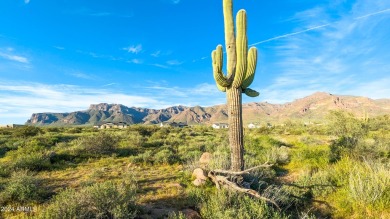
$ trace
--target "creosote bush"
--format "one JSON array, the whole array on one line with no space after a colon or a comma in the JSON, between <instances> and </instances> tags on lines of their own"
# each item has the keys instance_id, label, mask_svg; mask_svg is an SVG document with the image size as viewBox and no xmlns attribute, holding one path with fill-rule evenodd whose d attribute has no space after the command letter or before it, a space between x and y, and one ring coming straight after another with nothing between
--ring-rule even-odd
<instances>
[{"instance_id":1,"label":"creosote bush","mask_svg":"<svg viewBox=\"0 0 390 219\"><path fill-rule=\"evenodd\" d=\"M113 153L117 147L118 139L119 141L118 137L106 132L99 132L101 133L94 134L90 136L86 136L82 137L76 141L78 145L85 153L94 155L109 154Z\"/></svg>"},{"instance_id":2,"label":"creosote bush","mask_svg":"<svg viewBox=\"0 0 390 219\"><path fill-rule=\"evenodd\" d=\"M43 186L43 181L39 178L33 175L34 174L25 170L20 170L22 171L13 172L8 182L6 183L2 192L0 192L0 204L4 205L7 204L16 203L20 204L37 203L42 202L47 195L46 189Z\"/></svg>"},{"instance_id":3,"label":"creosote bush","mask_svg":"<svg viewBox=\"0 0 390 219\"><path fill-rule=\"evenodd\" d=\"M136 216L137 210L135 203L136 196L136 186L134 182L119 182L107 181L105 182L96 184L83 188L78 191L71 189L67 189L55 196L53 200L48 206L45 211L40 214L39 218L51 219L52 218L127 218L133 218Z\"/></svg>"},{"instance_id":4,"label":"creosote bush","mask_svg":"<svg viewBox=\"0 0 390 219\"><path fill-rule=\"evenodd\" d=\"M216 191L210 194L201 194L202 196L197 198L201 200L200 211L202 218L209 219L221 218L232 219L239 219L272 218L288 218L281 213L274 209L262 200L253 199L245 195L235 193L222 190Z\"/></svg>"}]
</instances>

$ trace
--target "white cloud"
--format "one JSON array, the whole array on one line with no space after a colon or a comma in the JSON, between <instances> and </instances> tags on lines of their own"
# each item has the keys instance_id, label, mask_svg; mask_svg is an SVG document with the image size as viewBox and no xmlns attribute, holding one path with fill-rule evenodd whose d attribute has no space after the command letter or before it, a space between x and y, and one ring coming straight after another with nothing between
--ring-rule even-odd
<instances>
[{"instance_id":1,"label":"white cloud","mask_svg":"<svg viewBox=\"0 0 390 219\"><path fill-rule=\"evenodd\" d=\"M159 57L161 55L161 51L159 50L155 52L150 55L154 57Z\"/></svg>"},{"instance_id":2,"label":"white cloud","mask_svg":"<svg viewBox=\"0 0 390 219\"><path fill-rule=\"evenodd\" d=\"M21 63L28 64L29 62L29 61L26 57L15 55L5 53L1 52L0 53L0 58L6 59L12 61L20 62Z\"/></svg>"},{"instance_id":3,"label":"white cloud","mask_svg":"<svg viewBox=\"0 0 390 219\"><path fill-rule=\"evenodd\" d=\"M91 75L80 72L74 72L76 73L72 73L71 75L78 78L90 80L95 78L94 75Z\"/></svg>"},{"instance_id":4,"label":"white cloud","mask_svg":"<svg viewBox=\"0 0 390 219\"><path fill-rule=\"evenodd\" d=\"M126 52L137 54L142 51L142 45L140 44L136 45L134 45L127 47L123 48L123 50L128 51Z\"/></svg>"},{"instance_id":5,"label":"white cloud","mask_svg":"<svg viewBox=\"0 0 390 219\"><path fill-rule=\"evenodd\" d=\"M129 63L138 64L142 64L143 62L143 60L137 59L132 59L128 61Z\"/></svg>"},{"instance_id":6,"label":"white cloud","mask_svg":"<svg viewBox=\"0 0 390 219\"><path fill-rule=\"evenodd\" d=\"M4 112L0 114L0 123L3 123L4 120L8 120L14 118L17 122L22 123L28 119L32 113L45 112L67 112L79 110L84 110L88 108L89 104L98 103L120 103L128 106L147 107L162 107L167 105L164 101L158 100L152 97L149 97L122 93L105 89L93 89L71 85L66 85L62 84L56 85L49 85L37 83L21 82L2 82L0 85L0 104Z\"/></svg>"},{"instance_id":7,"label":"white cloud","mask_svg":"<svg viewBox=\"0 0 390 219\"><path fill-rule=\"evenodd\" d=\"M164 83L146 82L152 85L135 88L133 93L126 93L106 88L116 83L112 83L104 85L105 89L90 88L64 84L50 85L40 83L36 83L16 81L4 81L0 83L0 102L1 108L0 119L0 123L24 123L33 113L50 112L71 112L79 110L86 110L90 104L105 103L116 103L128 106L143 107L159 109L180 104L188 106L192 106L196 105L207 106L224 103L225 101L225 94L218 91L214 85L206 84L202 84L191 87L171 87Z\"/></svg>"},{"instance_id":8,"label":"white cloud","mask_svg":"<svg viewBox=\"0 0 390 219\"><path fill-rule=\"evenodd\" d=\"M59 50L65 50L65 48L60 46L55 46L53 47Z\"/></svg>"},{"instance_id":9,"label":"white cloud","mask_svg":"<svg viewBox=\"0 0 390 219\"><path fill-rule=\"evenodd\" d=\"M177 60L170 60L166 62L168 65L180 65L184 63Z\"/></svg>"},{"instance_id":10,"label":"white cloud","mask_svg":"<svg viewBox=\"0 0 390 219\"><path fill-rule=\"evenodd\" d=\"M160 68L168 69L169 67L165 65L154 63L156 64L150 64L153 66Z\"/></svg>"},{"instance_id":11,"label":"white cloud","mask_svg":"<svg viewBox=\"0 0 390 219\"><path fill-rule=\"evenodd\" d=\"M266 78L268 85L260 89L262 99L271 102L282 103L306 96L318 91L323 91L338 94L360 95L372 98L385 97L383 94L390 90L380 81L386 80L390 67L390 54L386 48L390 48L390 41L387 37L390 33L388 26L390 16L384 8L390 7L390 2L381 9L371 1L358 0L351 10L340 14L339 20L327 24L326 20L330 17L325 9L312 9L307 12L297 13L294 18L308 27L303 30L259 42L258 45L267 42L271 44L270 48L275 52L274 62L262 64L260 59L258 72L265 72L259 76L255 76L254 87L259 89L259 84Z\"/></svg>"}]
</instances>

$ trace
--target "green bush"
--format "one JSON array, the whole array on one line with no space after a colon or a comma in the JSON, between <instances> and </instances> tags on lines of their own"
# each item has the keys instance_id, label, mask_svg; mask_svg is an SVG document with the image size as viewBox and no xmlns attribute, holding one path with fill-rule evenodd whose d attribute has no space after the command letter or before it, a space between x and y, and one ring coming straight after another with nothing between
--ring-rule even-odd
<instances>
[{"instance_id":1,"label":"green bush","mask_svg":"<svg viewBox=\"0 0 390 219\"><path fill-rule=\"evenodd\" d=\"M130 156L129 159L131 163L148 164L153 164L154 162L154 156L152 152L153 151L148 150L143 153L141 153L135 156Z\"/></svg>"},{"instance_id":2,"label":"green bush","mask_svg":"<svg viewBox=\"0 0 390 219\"><path fill-rule=\"evenodd\" d=\"M13 203L17 203L22 204L34 202L34 203L41 202L46 197L47 193L45 189L42 185L43 185L43 181L36 177L26 170L21 171L13 172L9 180L6 184L4 190L0 194L0 203L6 204Z\"/></svg>"},{"instance_id":3,"label":"green bush","mask_svg":"<svg viewBox=\"0 0 390 219\"><path fill-rule=\"evenodd\" d=\"M40 145L35 141L26 143L25 145L19 146L18 150L9 151L6 155L12 163L9 164L12 169L26 169L34 171L38 171L50 168L51 163L50 162L50 157L47 150L44 146Z\"/></svg>"},{"instance_id":4,"label":"green bush","mask_svg":"<svg viewBox=\"0 0 390 219\"><path fill-rule=\"evenodd\" d=\"M129 127L128 130L130 133L136 131L134 132L138 132L141 136L145 137L149 137L150 136L160 128L156 126L137 125L133 125Z\"/></svg>"},{"instance_id":5,"label":"green bush","mask_svg":"<svg viewBox=\"0 0 390 219\"><path fill-rule=\"evenodd\" d=\"M18 127L13 130L13 135L16 137L21 137L25 138L35 136L39 134L43 134L45 132L40 128L32 126L21 126L23 127Z\"/></svg>"},{"instance_id":6,"label":"green bush","mask_svg":"<svg viewBox=\"0 0 390 219\"><path fill-rule=\"evenodd\" d=\"M83 151L88 154L94 155L109 154L114 153L116 148L119 141L118 137L117 137L112 134L106 132L102 132L100 133L94 134L89 136L85 136L78 139L77 140L77 144L81 149Z\"/></svg>"},{"instance_id":7,"label":"green bush","mask_svg":"<svg viewBox=\"0 0 390 219\"><path fill-rule=\"evenodd\" d=\"M39 218L51 219L54 218L135 218L137 211L135 203L136 195L136 185L132 182L121 182L105 181L107 182L97 184L80 189L82 190L77 191L73 189L67 189L55 196L52 202L48 206L45 211L40 214Z\"/></svg>"},{"instance_id":8,"label":"green bush","mask_svg":"<svg viewBox=\"0 0 390 219\"><path fill-rule=\"evenodd\" d=\"M172 148L166 147L158 152L154 155L154 159L155 163L164 164L172 164L178 162L179 160L178 156L176 154Z\"/></svg>"},{"instance_id":9,"label":"green bush","mask_svg":"<svg viewBox=\"0 0 390 219\"><path fill-rule=\"evenodd\" d=\"M260 200L253 199L245 195L238 194L222 190L211 194L207 197L204 197L200 206L200 211L202 218L209 219L221 218L228 219L244 219L267 218L287 218L276 210L266 204L264 201Z\"/></svg>"}]
</instances>

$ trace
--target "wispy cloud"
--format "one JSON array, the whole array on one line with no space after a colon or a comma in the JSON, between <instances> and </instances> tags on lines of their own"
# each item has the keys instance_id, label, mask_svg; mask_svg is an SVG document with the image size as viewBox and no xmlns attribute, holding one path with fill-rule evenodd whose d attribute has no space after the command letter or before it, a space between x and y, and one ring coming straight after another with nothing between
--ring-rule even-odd
<instances>
[{"instance_id":1,"label":"wispy cloud","mask_svg":"<svg viewBox=\"0 0 390 219\"><path fill-rule=\"evenodd\" d=\"M104 89L94 89L71 85L60 84L54 85L50 85L38 83L20 82L9 82L7 83L0 83L0 104L5 112L0 114L0 124L4 121L11 122L10 119L16 120L19 122L26 121L32 113L43 112L66 112L87 109L90 103L120 103L128 106L147 107L160 107L167 106L163 100L158 100L152 97L141 96L132 94L120 93L115 91Z\"/></svg>"},{"instance_id":2,"label":"wispy cloud","mask_svg":"<svg viewBox=\"0 0 390 219\"><path fill-rule=\"evenodd\" d=\"M5 60L13 61L21 63L28 64L29 62L28 58L27 58L23 56L17 55L6 53L0 51L0 58L7 59Z\"/></svg>"},{"instance_id":3,"label":"wispy cloud","mask_svg":"<svg viewBox=\"0 0 390 219\"><path fill-rule=\"evenodd\" d=\"M330 26L339 22L342 22L342 19L341 21L337 21L311 27L307 28L303 30L290 33L278 36L261 41L250 44L249 46L253 46L280 39L300 34L311 31ZM389 8L387 9L386 9L367 14L363 15L353 18L355 21L377 15L390 12L390 8ZM319 15L316 13L319 9L320 8L315 8L315 10L307 10L311 13L305 13L305 12L297 14L298 18L300 16L310 17L314 17L314 15Z\"/></svg>"},{"instance_id":4,"label":"wispy cloud","mask_svg":"<svg viewBox=\"0 0 390 219\"><path fill-rule=\"evenodd\" d=\"M24 0L25 5L26 4L29 4L30 2L30 0Z\"/></svg>"},{"instance_id":5,"label":"wispy cloud","mask_svg":"<svg viewBox=\"0 0 390 219\"><path fill-rule=\"evenodd\" d=\"M316 26L312 24L321 20L325 20L330 16L325 13L321 18L316 15L315 19L310 19L310 13L301 13L308 27L303 30L284 35L256 43L257 44L273 41L270 47L275 51L275 61L259 68L258 71L264 72L264 77L270 80L269 84L261 89L259 79L255 78L254 86L262 92L262 99L271 102L283 103L308 95L317 91L324 91L339 94L353 94L376 98L384 98L388 88L381 81L388 81L388 71L390 67L388 50L383 47L390 47L390 41L387 37L390 33L387 24L390 19L389 14L390 10L378 10L378 6L373 2L358 0L351 10L343 13L337 21ZM271 77L267 74L277 75L277 77ZM358 81L365 81L364 85ZM390 2L385 7L390 7Z\"/></svg>"},{"instance_id":6,"label":"wispy cloud","mask_svg":"<svg viewBox=\"0 0 390 219\"><path fill-rule=\"evenodd\" d=\"M161 51L159 50L157 51L155 51L155 52L150 55L154 57L159 57L161 55Z\"/></svg>"},{"instance_id":7,"label":"wispy cloud","mask_svg":"<svg viewBox=\"0 0 390 219\"><path fill-rule=\"evenodd\" d=\"M180 65L184 63L177 60L170 60L166 62L168 65Z\"/></svg>"},{"instance_id":8,"label":"wispy cloud","mask_svg":"<svg viewBox=\"0 0 390 219\"><path fill-rule=\"evenodd\" d=\"M143 62L143 60L139 59L132 59L127 62L129 63L138 64L142 64Z\"/></svg>"},{"instance_id":9,"label":"wispy cloud","mask_svg":"<svg viewBox=\"0 0 390 219\"><path fill-rule=\"evenodd\" d=\"M132 45L128 47L123 48L123 50L128 51L126 52L137 54L142 51L142 45L140 44L136 45Z\"/></svg>"},{"instance_id":10,"label":"wispy cloud","mask_svg":"<svg viewBox=\"0 0 390 219\"><path fill-rule=\"evenodd\" d=\"M103 88L91 88L65 84L60 84L50 85L46 84L17 81L4 81L0 83L0 102L1 108L0 119L0 123L9 123L13 122L24 123L33 113L46 112L69 112L88 109L89 104L104 103L118 103L128 106L145 107L159 109L175 105L181 105L192 106L197 105L208 106L223 103L225 99L223 92L218 92L216 86L209 84L200 84L193 87L186 87L168 86L167 82L145 82L150 85L139 87L132 93L119 92L116 90L107 88L117 83L110 83L103 86Z\"/></svg>"},{"instance_id":11,"label":"wispy cloud","mask_svg":"<svg viewBox=\"0 0 390 219\"><path fill-rule=\"evenodd\" d=\"M165 65L154 63L156 64L150 64L153 66L160 68L168 69L169 67Z\"/></svg>"},{"instance_id":12,"label":"wispy cloud","mask_svg":"<svg viewBox=\"0 0 390 219\"><path fill-rule=\"evenodd\" d=\"M130 18L134 16L135 15L131 12L122 14L105 11L98 11L88 8L79 8L74 10L68 11L64 11L64 13L71 14L86 16L95 17L97 18L102 17L111 17L126 18Z\"/></svg>"},{"instance_id":13,"label":"wispy cloud","mask_svg":"<svg viewBox=\"0 0 390 219\"><path fill-rule=\"evenodd\" d=\"M111 83L103 85L103 87L112 86L118 84L116 83Z\"/></svg>"},{"instance_id":14,"label":"wispy cloud","mask_svg":"<svg viewBox=\"0 0 390 219\"><path fill-rule=\"evenodd\" d=\"M59 50L65 50L65 48L60 46L52 46L55 48Z\"/></svg>"},{"instance_id":15,"label":"wispy cloud","mask_svg":"<svg viewBox=\"0 0 390 219\"><path fill-rule=\"evenodd\" d=\"M95 78L95 76L93 75L88 74L80 72L74 72L76 73L72 73L71 75L77 78L85 79L87 80L91 80Z\"/></svg>"}]
</instances>

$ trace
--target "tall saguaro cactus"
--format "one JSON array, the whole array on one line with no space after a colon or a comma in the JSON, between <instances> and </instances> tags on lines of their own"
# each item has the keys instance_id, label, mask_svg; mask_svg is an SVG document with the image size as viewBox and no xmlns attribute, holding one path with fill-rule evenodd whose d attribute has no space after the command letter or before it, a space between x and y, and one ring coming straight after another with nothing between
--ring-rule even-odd
<instances>
[{"instance_id":1,"label":"tall saguaro cactus","mask_svg":"<svg viewBox=\"0 0 390 219\"><path fill-rule=\"evenodd\" d=\"M248 51L246 11L241 9L237 14L236 19L236 25L237 29L235 34L233 16L233 9L232 0L223 0L223 7L226 51L227 55L227 72L226 76L222 71L223 61L223 55L222 46L218 45L216 49L212 53L213 75L219 90L226 93L227 97L229 128L229 140L231 151L231 170L236 171L240 171L244 169L244 164L243 153L244 149L243 140L242 101L242 93L244 93L248 96L255 97L259 95L259 93L247 87L253 82L257 61L257 50L254 46Z\"/></svg>"}]
</instances>

